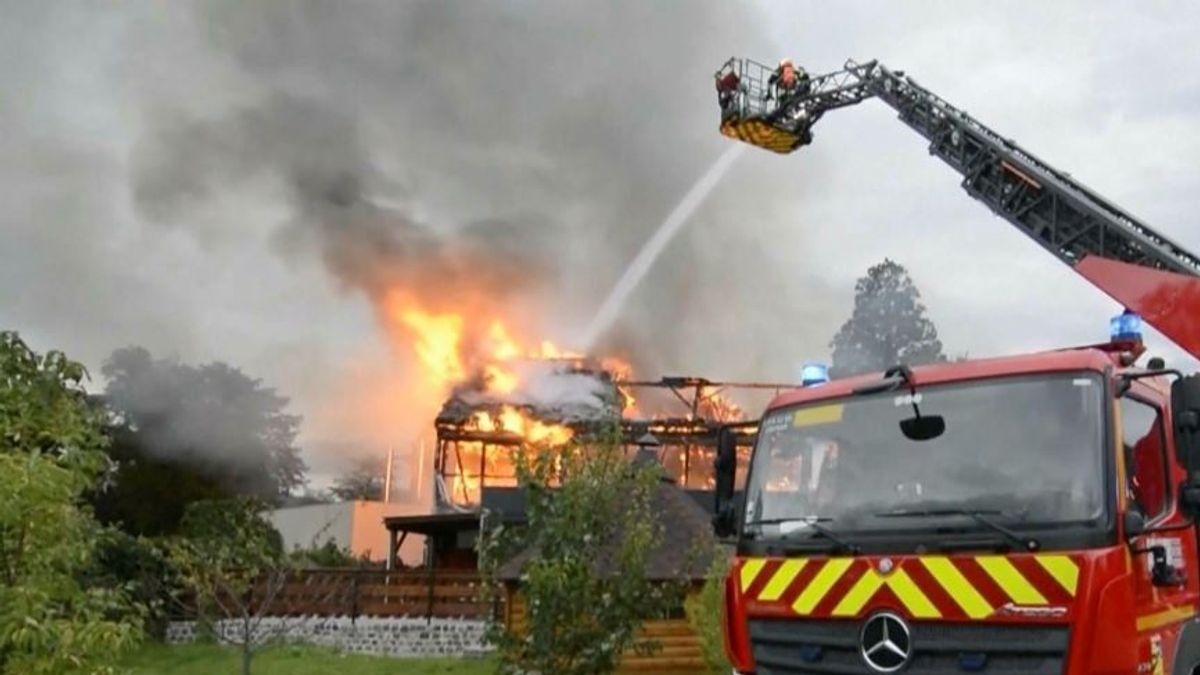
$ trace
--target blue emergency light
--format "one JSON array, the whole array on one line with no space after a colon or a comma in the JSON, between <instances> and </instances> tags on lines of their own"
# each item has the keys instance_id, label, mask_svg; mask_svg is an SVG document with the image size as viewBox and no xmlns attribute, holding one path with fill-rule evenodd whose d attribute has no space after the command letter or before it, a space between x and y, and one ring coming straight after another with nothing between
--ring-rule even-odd
<instances>
[{"instance_id":1,"label":"blue emergency light","mask_svg":"<svg viewBox=\"0 0 1200 675\"><path fill-rule=\"evenodd\" d=\"M804 387L819 385L829 381L828 369L825 365L817 363L806 363L802 366L801 373L801 383Z\"/></svg>"},{"instance_id":2,"label":"blue emergency light","mask_svg":"<svg viewBox=\"0 0 1200 675\"><path fill-rule=\"evenodd\" d=\"M1141 342L1142 338L1141 327L1142 320L1140 316L1127 310L1121 314L1114 317L1110 320L1110 337L1112 341L1117 342L1133 341L1137 342Z\"/></svg>"}]
</instances>

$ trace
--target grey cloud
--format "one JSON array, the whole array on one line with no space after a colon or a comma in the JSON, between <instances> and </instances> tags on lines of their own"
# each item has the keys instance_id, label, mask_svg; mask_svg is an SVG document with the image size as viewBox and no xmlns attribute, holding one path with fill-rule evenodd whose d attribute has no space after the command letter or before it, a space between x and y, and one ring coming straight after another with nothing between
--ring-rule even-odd
<instances>
[{"instance_id":1,"label":"grey cloud","mask_svg":"<svg viewBox=\"0 0 1200 675\"><path fill-rule=\"evenodd\" d=\"M414 2L403 5L202 5L196 16L217 51L230 54L253 91L252 104L214 117L164 116L156 119L135 157L134 195L146 218L179 224L196 202L269 173L284 184L294 214L274 235L280 248L294 252L314 243L329 270L343 283L374 296L396 283L454 298L457 276L495 288L497 297L555 287L548 314L563 313L557 329L583 320L624 263L722 142L713 134L708 86L683 89L677 97L662 93L682 81L704 82L725 53L723 34L748 26L752 12L715 3L684 12L682 5L575 6L544 13L514 13L511 7ZM654 367L690 334L696 305L664 298L674 284L649 282L620 329L642 366ZM391 195L428 202L449 219L426 225L413 216L414 204L397 206ZM703 240L692 238L680 246L702 248ZM581 215L571 220L558 215L573 210ZM661 58L647 58L651 48L661 50ZM662 275L681 271L669 264Z\"/></svg>"},{"instance_id":2,"label":"grey cloud","mask_svg":"<svg viewBox=\"0 0 1200 675\"><path fill-rule=\"evenodd\" d=\"M787 54L819 71L836 67L847 57L882 58L1186 243L1200 249L1189 196L1200 175L1192 158L1200 140L1187 105L1200 92L1191 7L1137 8L1117 3L989 4L951 2L881 8L875 3L769 5L711 2L406 2L250 3L124 3L119 11L34 2L8 3L0 27L0 88L18 94L0 99L0 147L12 160L0 168L1 322L85 357L94 367L112 347L136 342L194 363L226 359L292 395L318 441L362 434L357 417L319 419L342 371L381 355L364 296L407 274L447 278L493 269L500 288L517 278L529 282L503 303L537 298L547 336L561 339L586 322L624 264L728 141L718 136L709 75L733 53L769 60ZM635 293L607 347L637 355L645 374L688 371L713 377L792 378L796 363L825 355L827 341L850 310L854 278L888 254L909 267L949 352L981 355L1094 341L1113 305L961 193L956 176L926 155L923 144L877 102L821 120L815 144L796 157L747 153ZM286 358L291 353L321 353L322 359Z\"/></svg>"}]
</instances>

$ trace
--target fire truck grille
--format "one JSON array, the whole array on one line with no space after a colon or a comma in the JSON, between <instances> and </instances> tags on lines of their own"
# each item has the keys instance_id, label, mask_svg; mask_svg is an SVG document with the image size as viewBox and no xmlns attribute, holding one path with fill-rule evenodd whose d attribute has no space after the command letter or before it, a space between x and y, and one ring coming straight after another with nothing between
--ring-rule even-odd
<instances>
[{"instance_id":1,"label":"fire truck grille","mask_svg":"<svg viewBox=\"0 0 1200 675\"><path fill-rule=\"evenodd\" d=\"M915 623L911 625L911 660L900 671L906 674L928 674L978 672L991 675L1008 674L1062 674L1068 642L1068 629L1064 626L1008 626L981 624L927 624ZM877 675L881 671L871 668L862 657L861 621L775 620L752 620L749 625L751 642L758 675L802 675L828 673Z\"/></svg>"}]
</instances>

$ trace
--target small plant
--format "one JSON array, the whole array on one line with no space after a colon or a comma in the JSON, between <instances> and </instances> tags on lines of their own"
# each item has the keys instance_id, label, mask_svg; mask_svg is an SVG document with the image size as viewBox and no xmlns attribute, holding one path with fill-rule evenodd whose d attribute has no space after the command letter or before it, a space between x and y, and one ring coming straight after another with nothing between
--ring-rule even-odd
<instances>
[{"instance_id":1,"label":"small plant","mask_svg":"<svg viewBox=\"0 0 1200 675\"><path fill-rule=\"evenodd\" d=\"M685 611L690 625L699 638L701 649L705 662L713 672L729 673L731 669L724 650L722 631L722 618L725 580L730 568L729 552L714 544L717 549L714 553L705 581L699 592L687 598L685 602Z\"/></svg>"}]
</instances>

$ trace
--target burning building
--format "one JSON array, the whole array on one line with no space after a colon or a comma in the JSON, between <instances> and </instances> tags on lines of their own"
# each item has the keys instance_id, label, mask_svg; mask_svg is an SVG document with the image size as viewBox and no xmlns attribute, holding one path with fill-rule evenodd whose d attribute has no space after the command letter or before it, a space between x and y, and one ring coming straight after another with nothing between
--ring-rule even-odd
<instances>
[{"instance_id":1,"label":"burning building","mask_svg":"<svg viewBox=\"0 0 1200 675\"><path fill-rule=\"evenodd\" d=\"M515 453L527 444L562 445L580 434L599 431L602 424L619 418L623 409L623 396L611 373L575 356L524 360L519 364L522 377L512 374L512 385L499 392L489 386L490 380L471 382L456 387L436 418L437 440L434 463L434 508L440 510L470 510L479 507L483 488L514 488L517 484Z\"/></svg>"},{"instance_id":2,"label":"burning building","mask_svg":"<svg viewBox=\"0 0 1200 675\"><path fill-rule=\"evenodd\" d=\"M730 391L778 391L787 385L748 383L715 383L701 378L669 377L654 381L630 380L625 372L582 359L560 359L537 362L531 387L516 389L502 397L470 386L458 388L446 402L436 420L437 440L434 468L436 510L472 510L480 507L484 491L517 487L514 453L527 444L560 444L575 438L616 430L630 455L639 447L654 446L669 476L686 490L709 492L715 484L712 467L718 431L722 426L743 421L742 409L729 398ZM752 428L744 432L743 455L748 457Z\"/></svg>"},{"instance_id":3,"label":"burning building","mask_svg":"<svg viewBox=\"0 0 1200 675\"><path fill-rule=\"evenodd\" d=\"M722 383L694 377L638 378L628 360L570 352L548 341L532 339L554 321L538 298L513 295L503 279L473 278L467 271L488 267L485 256L451 266L441 283L396 286L380 294L375 308L398 354L413 362L390 410L403 410L412 430L433 428L437 438L423 437L422 450L405 459L416 479L400 491L416 509L409 515L385 519L392 536L391 552L409 535L423 535L427 542L425 563L466 567L474 564L472 530L478 530L479 515L485 510L523 516L515 459L524 447L560 445L593 435L617 433L631 458L639 448L653 447L669 478L708 511L714 485L713 462L720 428L743 420L742 407L758 410L769 396L793 385ZM753 428L742 428L741 464L748 460Z\"/></svg>"},{"instance_id":4,"label":"burning building","mask_svg":"<svg viewBox=\"0 0 1200 675\"><path fill-rule=\"evenodd\" d=\"M430 514L386 520L396 543L408 533L424 534L429 540L426 563L438 566L473 566L473 544L481 510L497 511L514 520L523 519L523 499L518 488L517 453L531 446L553 446L588 437L616 433L631 459L638 451L654 451L668 478L709 512L715 480L713 467L719 430L732 424L740 433L738 483L742 482L756 428L745 421L741 405L765 403L766 398L793 385L757 383L723 383L695 377L665 377L658 380L637 380L626 363L613 359L600 360L561 352L545 344L539 353L486 364L454 387L435 418L436 438L432 470L433 500Z\"/></svg>"}]
</instances>

